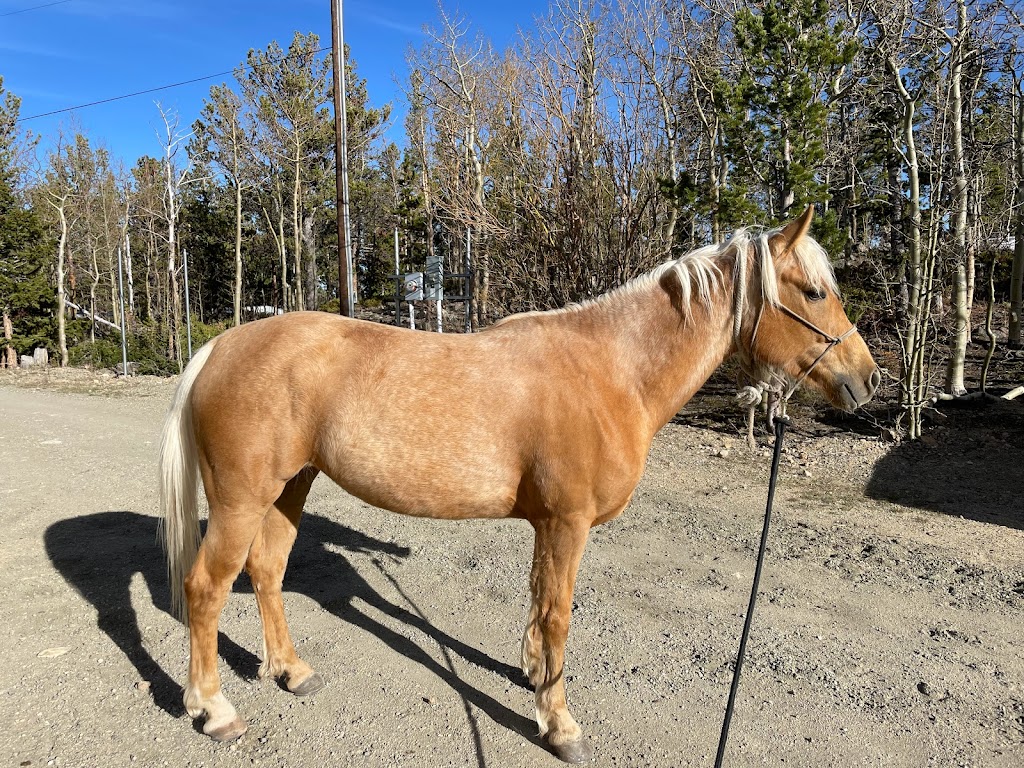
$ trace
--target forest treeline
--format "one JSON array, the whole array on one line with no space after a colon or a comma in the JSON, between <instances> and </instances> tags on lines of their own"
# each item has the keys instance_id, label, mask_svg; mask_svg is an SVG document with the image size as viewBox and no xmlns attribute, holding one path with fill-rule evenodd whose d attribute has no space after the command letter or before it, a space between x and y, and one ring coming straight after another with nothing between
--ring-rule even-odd
<instances>
[{"instance_id":1,"label":"forest treeline","mask_svg":"<svg viewBox=\"0 0 1024 768\"><path fill-rule=\"evenodd\" d=\"M463 271L467 240L472 254L475 328L511 312L554 307L602 293L665 260L751 224L775 225L816 204L815 234L833 255L851 317L892 353L904 429L919 435L921 410L937 392L965 394L964 358L972 333L1019 347L1024 225L1024 23L1014 0L685 0L553 0L548 11L505 50L499 50L465 18L443 11L407 58L405 138L401 146L385 140L392 107L374 103L351 58L347 72L348 161L357 300L367 306L393 297L396 239L402 270L421 269L428 257L440 258L451 272ZM188 354L183 332L186 308L196 342L268 311L338 308L338 257L330 58L315 35L297 33L288 45L250 51L231 82L211 87L202 112L190 127L163 109L162 150L123 169L99 139L69 126L37 147L20 127L18 98L0 88L0 290L7 363L43 344L61 364L113 364L118 342L94 317L119 325L118 250L122 249L126 321L134 358L147 370L177 372ZM990 287L1004 324L991 333L971 327L989 298ZM183 256L187 251L190 289L185 306Z\"/></svg>"}]
</instances>

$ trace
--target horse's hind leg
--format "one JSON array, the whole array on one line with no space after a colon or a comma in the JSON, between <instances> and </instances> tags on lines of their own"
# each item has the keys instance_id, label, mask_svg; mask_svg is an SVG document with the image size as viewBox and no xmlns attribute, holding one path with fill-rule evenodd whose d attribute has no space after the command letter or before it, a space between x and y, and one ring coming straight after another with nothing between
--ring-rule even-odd
<instances>
[{"instance_id":1,"label":"horse's hind leg","mask_svg":"<svg viewBox=\"0 0 1024 768\"><path fill-rule=\"evenodd\" d=\"M185 691L184 702L190 716L197 718L205 714L204 732L217 740L230 740L241 736L247 727L222 692L218 670L217 643L218 621L232 584L243 566L248 551L269 506L250 499L243 502L234 498L229 506L211 498L208 528L194 565L185 581L185 590L188 604L190 649L189 681Z\"/></svg>"},{"instance_id":2,"label":"horse's hind leg","mask_svg":"<svg viewBox=\"0 0 1024 768\"><path fill-rule=\"evenodd\" d=\"M592 759L593 751L567 707L564 683L564 652L569 626L575 580L590 526L588 519L551 516L533 522L536 532L534 555L531 577L532 604L523 644L523 667L536 691L536 714L541 736L545 738L557 756L566 762L577 763Z\"/></svg>"},{"instance_id":3,"label":"horse's hind leg","mask_svg":"<svg viewBox=\"0 0 1024 768\"><path fill-rule=\"evenodd\" d=\"M295 540L305 500L318 471L314 468L307 468L291 479L267 514L252 544L245 567L251 578L263 625L264 651L259 673L261 677L271 677L282 680L290 692L301 696L312 694L324 686L324 681L310 666L298 657L288 630L283 607L282 584L289 555Z\"/></svg>"}]
</instances>

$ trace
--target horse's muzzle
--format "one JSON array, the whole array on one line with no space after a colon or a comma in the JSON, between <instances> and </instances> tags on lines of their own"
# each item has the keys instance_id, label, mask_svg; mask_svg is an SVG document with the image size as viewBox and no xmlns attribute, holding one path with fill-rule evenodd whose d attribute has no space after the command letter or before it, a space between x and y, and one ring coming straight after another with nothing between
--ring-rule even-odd
<instances>
[{"instance_id":1,"label":"horse's muzzle","mask_svg":"<svg viewBox=\"0 0 1024 768\"><path fill-rule=\"evenodd\" d=\"M871 400L879 388L881 381L881 373L876 366L865 380L859 380L851 376L845 375L838 377L838 393L841 407L849 413L864 405Z\"/></svg>"}]
</instances>

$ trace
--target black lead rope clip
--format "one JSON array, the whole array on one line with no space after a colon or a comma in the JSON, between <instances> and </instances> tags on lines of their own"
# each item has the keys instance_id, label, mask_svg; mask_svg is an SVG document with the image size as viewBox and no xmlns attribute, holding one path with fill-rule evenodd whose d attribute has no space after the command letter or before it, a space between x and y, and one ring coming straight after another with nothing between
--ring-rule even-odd
<instances>
[{"instance_id":1,"label":"black lead rope clip","mask_svg":"<svg viewBox=\"0 0 1024 768\"><path fill-rule=\"evenodd\" d=\"M730 724L732 718L739 681L758 591L765 553L773 503L776 487L782 447L786 427L790 422L786 416L779 416L774 419L775 441L764 521L750 596L741 637L725 715L721 732L715 764L715 768L722 768Z\"/></svg>"}]
</instances>

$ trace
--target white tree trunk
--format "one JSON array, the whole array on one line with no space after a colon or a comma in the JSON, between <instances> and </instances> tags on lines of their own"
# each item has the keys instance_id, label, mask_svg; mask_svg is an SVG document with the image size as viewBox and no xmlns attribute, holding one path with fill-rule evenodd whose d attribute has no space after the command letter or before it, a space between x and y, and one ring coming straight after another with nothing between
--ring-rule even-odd
<instances>
[{"instance_id":1,"label":"white tree trunk","mask_svg":"<svg viewBox=\"0 0 1024 768\"><path fill-rule=\"evenodd\" d=\"M3 329L5 344L3 359L0 362L0 367L16 368L18 365L17 353L11 343L13 336L13 328L8 306L3 307Z\"/></svg>"},{"instance_id":2,"label":"white tree trunk","mask_svg":"<svg viewBox=\"0 0 1024 768\"><path fill-rule=\"evenodd\" d=\"M68 366L68 353L66 335L66 327L65 278L66 247L68 236L68 225L65 208L66 198L60 202L58 210L60 225L60 234L58 244L58 255L56 273L57 311L58 327L58 343L60 355L60 366L63 368Z\"/></svg>"},{"instance_id":3,"label":"white tree trunk","mask_svg":"<svg viewBox=\"0 0 1024 768\"><path fill-rule=\"evenodd\" d=\"M970 328L966 231L967 227L968 184L963 141L962 83L967 31L966 0L957 0L957 32L953 42L950 69L950 102L949 107L954 155L954 185L956 205L954 216L955 267L953 293L953 305L955 326L950 345L950 354L945 383L945 392L956 397L967 393L964 381L964 366Z\"/></svg>"},{"instance_id":4,"label":"white tree trunk","mask_svg":"<svg viewBox=\"0 0 1024 768\"><path fill-rule=\"evenodd\" d=\"M1011 347L1021 348L1022 302L1022 283L1024 283L1024 78L1015 78L1013 95L1014 107L1014 127L1013 134L1015 179L1016 183L1016 210L1014 214L1014 236L1015 242L1011 276L1010 299L1010 317L1008 337L1008 343Z\"/></svg>"},{"instance_id":5,"label":"white tree trunk","mask_svg":"<svg viewBox=\"0 0 1024 768\"><path fill-rule=\"evenodd\" d=\"M176 188L172 158L168 155L166 162L166 185L167 203L166 218L168 234L168 255L167 268L172 316L168 336L168 357L172 360L178 360L179 372L182 368L182 361L178 341L178 336L181 319L181 302L177 279L176 200Z\"/></svg>"},{"instance_id":6,"label":"white tree trunk","mask_svg":"<svg viewBox=\"0 0 1024 768\"><path fill-rule=\"evenodd\" d=\"M242 237L242 191L240 181L237 175L237 167L236 165L235 188L235 241L234 245L235 263L235 271L233 291L233 324L236 326L240 325L241 319L242 288L243 275L241 251Z\"/></svg>"},{"instance_id":7,"label":"white tree trunk","mask_svg":"<svg viewBox=\"0 0 1024 768\"><path fill-rule=\"evenodd\" d=\"M128 296L128 313L134 320L135 312L135 301L133 279L133 275L130 240L130 236L126 233L125 238L125 257L126 279L126 284Z\"/></svg>"},{"instance_id":8,"label":"white tree trunk","mask_svg":"<svg viewBox=\"0 0 1024 768\"><path fill-rule=\"evenodd\" d=\"M97 312L97 304L96 295L100 277L97 256L97 251L95 247L92 248L92 281L89 294L90 300L90 312L93 318L90 327L90 341L95 344L95 332L96 324L95 319Z\"/></svg>"},{"instance_id":9,"label":"white tree trunk","mask_svg":"<svg viewBox=\"0 0 1024 768\"><path fill-rule=\"evenodd\" d=\"M301 171L302 158L300 145L296 139L295 154L292 160L293 164L294 177L292 195L293 259L294 263L294 284L293 299L296 308L300 311L305 309L305 298L301 259L302 252L301 241Z\"/></svg>"}]
</instances>

